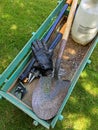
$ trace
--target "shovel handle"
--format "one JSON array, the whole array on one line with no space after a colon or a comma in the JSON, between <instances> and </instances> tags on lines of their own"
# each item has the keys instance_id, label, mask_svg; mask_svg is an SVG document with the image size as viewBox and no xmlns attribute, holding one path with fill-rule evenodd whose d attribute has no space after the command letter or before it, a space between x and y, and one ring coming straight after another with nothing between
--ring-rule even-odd
<instances>
[{"instance_id":1,"label":"shovel handle","mask_svg":"<svg viewBox=\"0 0 98 130\"><path fill-rule=\"evenodd\" d=\"M66 45L69 35L72 23L76 9L78 2L78 0L73 0L69 14L67 19L66 26L62 39L60 43L60 47L57 59L56 58L55 71L55 76L57 77L58 76L58 72L59 70L62 57L63 54L65 49ZM67 0L69 1L71 0Z\"/></svg>"},{"instance_id":2,"label":"shovel handle","mask_svg":"<svg viewBox=\"0 0 98 130\"><path fill-rule=\"evenodd\" d=\"M72 23L76 9L78 2L78 0L73 0L72 4L68 17L66 25L65 33L64 31L63 38L61 39L65 39L67 41L70 31Z\"/></svg>"}]
</instances>

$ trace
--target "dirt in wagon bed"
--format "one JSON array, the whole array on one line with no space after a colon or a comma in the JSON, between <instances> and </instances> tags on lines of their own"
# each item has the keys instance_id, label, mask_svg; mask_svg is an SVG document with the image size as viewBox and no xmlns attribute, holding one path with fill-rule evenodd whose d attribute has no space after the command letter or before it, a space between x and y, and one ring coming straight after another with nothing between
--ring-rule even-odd
<instances>
[{"instance_id":1,"label":"dirt in wagon bed","mask_svg":"<svg viewBox=\"0 0 98 130\"><path fill-rule=\"evenodd\" d=\"M84 57L87 52L87 51L89 48L91 44L89 44L85 46L80 45L76 43L72 40L71 35L70 36L66 46L62 59L61 63L61 67L59 73L59 74L63 80L72 80L72 79L80 64ZM58 44L58 49L56 49L54 56L54 59L56 59L55 57L57 57L59 46Z\"/></svg>"}]
</instances>

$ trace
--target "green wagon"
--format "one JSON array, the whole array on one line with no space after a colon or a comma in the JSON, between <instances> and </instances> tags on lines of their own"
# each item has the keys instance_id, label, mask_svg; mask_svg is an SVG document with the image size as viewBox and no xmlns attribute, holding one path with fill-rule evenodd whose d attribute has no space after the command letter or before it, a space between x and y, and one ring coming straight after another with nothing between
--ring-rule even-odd
<instances>
[{"instance_id":1,"label":"green wagon","mask_svg":"<svg viewBox=\"0 0 98 130\"><path fill-rule=\"evenodd\" d=\"M98 36L96 36L96 37L91 43L84 47L73 42L70 35L67 46L63 57L64 57L63 65L61 65L66 72L65 76L63 78L71 81L71 85L70 86L67 94L62 103L61 107L60 107L58 112L54 118L48 121L43 120L39 118L38 117L32 110L31 105L28 99L28 97L22 100L20 100L14 96L12 92L12 88L14 88L18 80L18 78L30 60L32 56L31 48L31 44L35 39L39 39L43 37L47 32L50 29L48 28L52 25L49 23L52 23L59 13L65 2L65 0L61 0L63 1L59 1L57 6L52 12L42 25L40 27L37 31L32 33L32 36L23 48L16 57L7 68L0 76L0 97L2 100L2 97L9 101L9 102L13 104L18 108L20 109L33 119L34 119L34 124L36 127L39 123L40 124L49 129L50 128L54 128L58 120L63 120L63 117L62 112L70 96L81 73L85 67L87 63L91 63L89 59L92 53L98 42ZM68 12L66 10L65 15L66 17L68 13Z\"/></svg>"}]
</instances>

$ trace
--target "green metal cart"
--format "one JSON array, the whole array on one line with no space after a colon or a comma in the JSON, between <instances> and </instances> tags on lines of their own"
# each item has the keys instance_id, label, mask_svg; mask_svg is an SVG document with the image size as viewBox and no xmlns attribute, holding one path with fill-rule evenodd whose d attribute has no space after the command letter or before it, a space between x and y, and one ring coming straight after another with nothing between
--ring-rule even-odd
<instances>
[{"instance_id":1,"label":"green metal cart","mask_svg":"<svg viewBox=\"0 0 98 130\"><path fill-rule=\"evenodd\" d=\"M49 29L50 25L50 23L52 23L59 13L65 2L65 0L60 0L62 1L59 1L57 6L45 21L40 27L37 31L32 33L32 36L23 48L11 63L7 68L0 76L0 99L2 99L2 97L9 101L9 102L13 104L18 108L20 109L33 119L34 119L34 125L36 126L39 124L49 129L50 128L54 128L58 120L63 120L63 117L62 112L74 88L81 73L85 67L87 63L91 63L89 59L92 53L98 42L98 36L96 36L96 37L88 46L84 47L73 42L70 36L69 38L67 48L67 50L70 50L70 46L74 46L72 47L77 50L73 50L75 53L73 59L74 60L76 60L75 57L79 58L80 55L80 58L77 63L77 67L74 61L73 67L74 69L70 71L69 72L69 77L68 75L64 77L65 79L69 78L71 80L71 84L70 86L67 94L63 101L63 102L58 112L54 118L48 121L43 120L37 117L37 116L33 111L29 104L24 101L20 100L13 95L10 90L11 90L12 86L14 87L17 81L19 76L22 72L25 67L30 60L31 58L31 44L35 39L39 39L45 35ZM84 48L84 55L78 54L78 52L77 48L83 51ZM67 64L69 60L66 58L65 62ZM67 52L65 50L65 56ZM68 66L71 68L72 64L71 65ZM65 16L67 13L68 12L65 12ZM66 69L66 64L65 66L65 71ZM75 66L76 68L76 69L74 68ZM69 57L70 59L70 56Z\"/></svg>"}]
</instances>

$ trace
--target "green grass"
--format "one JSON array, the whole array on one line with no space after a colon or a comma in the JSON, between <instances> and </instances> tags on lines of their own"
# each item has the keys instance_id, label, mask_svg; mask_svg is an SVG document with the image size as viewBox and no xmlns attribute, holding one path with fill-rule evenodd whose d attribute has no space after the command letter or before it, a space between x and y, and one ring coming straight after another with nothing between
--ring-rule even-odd
<instances>
[{"instance_id":1,"label":"green grass","mask_svg":"<svg viewBox=\"0 0 98 130\"><path fill-rule=\"evenodd\" d=\"M9 64L15 57L29 39L31 36L32 32L37 30L38 28L50 13L56 5L56 0L4 0L0 0L0 73L2 73ZM75 88L70 97L63 112L64 118L63 122L59 121L54 129L57 130L98 130L98 57L98 44L91 57L92 63L86 67L86 68L82 73L77 83ZM0 101L0 130L37 130L41 129L42 130L46 130L45 128L40 125L37 127L33 126L32 123L33 120L13 105L4 99Z\"/></svg>"}]
</instances>

